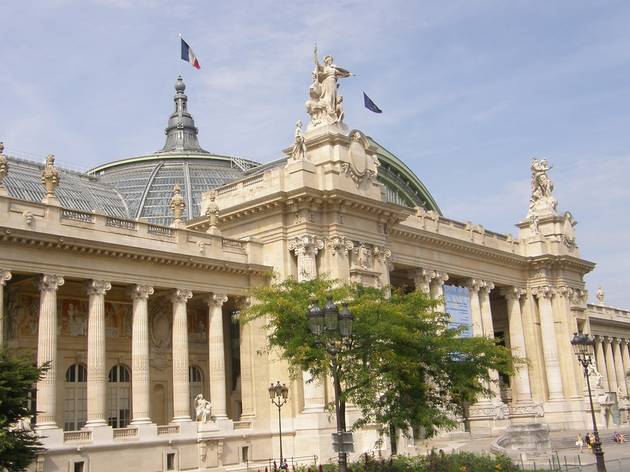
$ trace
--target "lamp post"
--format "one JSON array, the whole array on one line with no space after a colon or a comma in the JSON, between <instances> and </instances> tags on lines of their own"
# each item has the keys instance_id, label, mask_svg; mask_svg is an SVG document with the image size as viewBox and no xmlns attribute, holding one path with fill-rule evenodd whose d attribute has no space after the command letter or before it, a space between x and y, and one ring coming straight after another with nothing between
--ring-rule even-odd
<instances>
[{"instance_id":1,"label":"lamp post","mask_svg":"<svg viewBox=\"0 0 630 472\"><path fill-rule=\"evenodd\" d=\"M323 345L330 357L334 389L336 421L337 432L334 436L333 445L338 454L339 472L347 472L347 451L351 450L352 440L351 433L346 433L345 410L345 402L342 398L342 392L338 359L338 355L344 347L349 345L352 333L353 315L349 310L347 304L343 304L341 311L329 296L323 309L318 305L317 301L313 301L308 311L309 330L316 337L319 344Z\"/></svg>"},{"instance_id":2,"label":"lamp post","mask_svg":"<svg viewBox=\"0 0 630 472\"><path fill-rule=\"evenodd\" d=\"M593 427L594 440L592 443L592 449L596 459L597 472L606 472L605 460L597 427L596 419L594 411L588 368L592 362L594 339L588 335L581 333L574 333L574 335L570 342L571 342L574 352L583 368L587 383Z\"/></svg>"},{"instance_id":3,"label":"lamp post","mask_svg":"<svg viewBox=\"0 0 630 472\"><path fill-rule=\"evenodd\" d=\"M283 450L282 439L281 416L281 410L282 406L286 404L288 397L288 388L285 384L281 384L278 380L274 386L273 382L268 389L269 394L272 404L276 406L278 410L279 441L280 447L280 468L282 469L284 465Z\"/></svg>"}]
</instances>

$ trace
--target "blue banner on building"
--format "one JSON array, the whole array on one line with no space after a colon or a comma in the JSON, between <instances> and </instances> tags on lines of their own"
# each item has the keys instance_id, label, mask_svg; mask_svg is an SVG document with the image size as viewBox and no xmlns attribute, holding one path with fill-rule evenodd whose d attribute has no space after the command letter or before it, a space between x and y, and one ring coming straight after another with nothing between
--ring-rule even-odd
<instances>
[{"instance_id":1,"label":"blue banner on building","mask_svg":"<svg viewBox=\"0 0 630 472\"><path fill-rule=\"evenodd\" d=\"M467 329L460 336L468 337L472 336L470 300L469 295L469 291L467 288L448 285L444 285L445 307L445 311L450 315L451 319L450 325L453 327L458 327L463 326Z\"/></svg>"}]
</instances>

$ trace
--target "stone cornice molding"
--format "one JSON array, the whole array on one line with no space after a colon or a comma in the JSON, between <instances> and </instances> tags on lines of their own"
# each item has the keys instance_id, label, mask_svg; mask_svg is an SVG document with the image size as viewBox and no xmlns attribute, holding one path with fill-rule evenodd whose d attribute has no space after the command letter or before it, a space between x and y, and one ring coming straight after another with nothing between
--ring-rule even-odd
<instances>
[{"instance_id":1,"label":"stone cornice molding","mask_svg":"<svg viewBox=\"0 0 630 472\"><path fill-rule=\"evenodd\" d=\"M346 255L354 249L354 242L344 236L333 236L327 240L326 245L329 250L330 250L332 255Z\"/></svg>"},{"instance_id":2,"label":"stone cornice molding","mask_svg":"<svg viewBox=\"0 0 630 472\"><path fill-rule=\"evenodd\" d=\"M499 289L499 294L508 300L518 300L525 295L526 291L524 289L517 287L503 287Z\"/></svg>"},{"instance_id":3,"label":"stone cornice molding","mask_svg":"<svg viewBox=\"0 0 630 472\"><path fill-rule=\"evenodd\" d=\"M90 280L86 282L86 289L88 296L104 296L106 292L110 290L112 286L109 281L99 280Z\"/></svg>"},{"instance_id":4,"label":"stone cornice molding","mask_svg":"<svg viewBox=\"0 0 630 472\"><path fill-rule=\"evenodd\" d=\"M228 301L228 299L227 295L220 293L212 293L208 295L207 300L209 307L214 308L220 308L222 307L224 303Z\"/></svg>"},{"instance_id":5,"label":"stone cornice molding","mask_svg":"<svg viewBox=\"0 0 630 472\"><path fill-rule=\"evenodd\" d=\"M131 288L130 292L132 300L148 300L149 296L154 293L154 288L148 285L144 285L138 284Z\"/></svg>"},{"instance_id":6,"label":"stone cornice molding","mask_svg":"<svg viewBox=\"0 0 630 472\"><path fill-rule=\"evenodd\" d=\"M9 281L12 277L12 275L10 271L5 269L0 269L0 285L4 286L8 280Z\"/></svg>"},{"instance_id":7,"label":"stone cornice molding","mask_svg":"<svg viewBox=\"0 0 630 472\"><path fill-rule=\"evenodd\" d=\"M190 289L183 288L179 288L175 289L171 296L172 303L182 303L186 304L190 298L194 295Z\"/></svg>"},{"instance_id":8,"label":"stone cornice molding","mask_svg":"<svg viewBox=\"0 0 630 472\"><path fill-rule=\"evenodd\" d=\"M184 254L178 255L158 250L133 247L126 247L112 244L107 247L95 247L95 241L83 241L72 238L58 237L49 234L37 233L37 237L30 235L23 235L13 234L12 230L8 228L4 230L0 229L4 233L0 235L0 242L30 247L72 252L103 257L123 258L144 263L154 263L160 265L180 266L190 268L240 274L266 275L269 271L269 267L257 264L250 264L239 262L231 262L205 258L198 256L191 256Z\"/></svg>"},{"instance_id":9,"label":"stone cornice molding","mask_svg":"<svg viewBox=\"0 0 630 472\"><path fill-rule=\"evenodd\" d=\"M57 291L59 287L63 285L65 281L63 277L59 275L53 274L43 274L39 282L39 290L43 292L50 292Z\"/></svg>"}]
</instances>

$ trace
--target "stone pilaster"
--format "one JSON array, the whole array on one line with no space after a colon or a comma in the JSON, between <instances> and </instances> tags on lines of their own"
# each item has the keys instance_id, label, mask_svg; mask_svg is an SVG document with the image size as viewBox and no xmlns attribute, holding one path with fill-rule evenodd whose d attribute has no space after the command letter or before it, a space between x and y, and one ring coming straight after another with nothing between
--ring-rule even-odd
<instances>
[{"instance_id":1,"label":"stone pilaster","mask_svg":"<svg viewBox=\"0 0 630 472\"><path fill-rule=\"evenodd\" d=\"M153 287L145 285L137 285L131 289L131 295L133 302L132 335L132 424L136 425L151 423L150 412L150 378L149 345L148 310L148 297L154 293Z\"/></svg>"},{"instance_id":2,"label":"stone pilaster","mask_svg":"<svg viewBox=\"0 0 630 472\"><path fill-rule=\"evenodd\" d=\"M618 390L620 392L620 396L619 400L628 398L628 392L626 383L625 378L625 371L623 366L623 362L620 347L621 341L618 337L612 340L612 347L616 377L617 378Z\"/></svg>"},{"instance_id":3,"label":"stone pilaster","mask_svg":"<svg viewBox=\"0 0 630 472\"><path fill-rule=\"evenodd\" d=\"M543 348L545 370L547 378L548 395L549 400L562 400L564 397L557 343L555 333L555 325L551 300L554 294L553 289L549 286L542 286L532 290L538 301L541 329L541 333Z\"/></svg>"},{"instance_id":4,"label":"stone pilaster","mask_svg":"<svg viewBox=\"0 0 630 472\"><path fill-rule=\"evenodd\" d=\"M606 392L610 391L609 382L606 366L605 356L604 355L603 338L600 336L595 336L595 351L597 368L599 372L602 376L602 386Z\"/></svg>"},{"instance_id":5,"label":"stone pilaster","mask_svg":"<svg viewBox=\"0 0 630 472\"><path fill-rule=\"evenodd\" d=\"M606 371L608 379L609 392L617 392L618 386L617 379L615 371L613 353L612 349L612 345L613 341L611 337L605 336L603 342L604 357L606 366Z\"/></svg>"},{"instance_id":6,"label":"stone pilaster","mask_svg":"<svg viewBox=\"0 0 630 472\"><path fill-rule=\"evenodd\" d=\"M347 280L350 276L350 254L354 248L354 243L345 237L341 236L335 236L327 240L326 245L326 250L328 254L328 268L327 270L333 278L341 280Z\"/></svg>"},{"instance_id":7,"label":"stone pilaster","mask_svg":"<svg viewBox=\"0 0 630 472\"><path fill-rule=\"evenodd\" d=\"M176 289L171 298L173 310L172 347L173 391L173 407L174 415L173 422L180 422L191 421L190 412L189 364L188 334L187 327L187 302L192 296L192 291L188 289Z\"/></svg>"},{"instance_id":8,"label":"stone pilaster","mask_svg":"<svg viewBox=\"0 0 630 472\"><path fill-rule=\"evenodd\" d=\"M105 331L105 317L104 300L105 294L111 287L110 282L99 280L92 280L87 283L87 293L89 297L88 333L87 360L87 418L86 427L107 426L106 413L106 389L107 385Z\"/></svg>"},{"instance_id":9,"label":"stone pilaster","mask_svg":"<svg viewBox=\"0 0 630 472\"><path fill-rule=\"evenodd\" d=\"M225 364L224 359L225 355L223 325L223 317L222 306L228 299L226 295L214 293L209 295L208 299L209 315L209 331L208 335L209 347L209 382L210 400L212 404L213 415L218 419L227 419L226 384Z\"/></svg>"},{"instance_id":10,"label":"stone pilaster","mask_svg":"<svg viewBox=\"0 0 630 472\"><path fill-rule=\"evenodd\" d=\"M37 365L41 366L48 363L49 367L37 384L38 396L37 411L37 430L57 428L56 420L57 366L57 290L65 282L62 276L50 274L46 274L41 277L39 284L40 298L38 336Z\"/></svg>"},{"instance_id":11,"label":"stone pilaster","mask_svg":"<svg viewBox=\"0 0 630 472\"><path fill-rule=\"evenodd\" d=\"M298 280L299 282L311 280L317 277L317 272L316 257L318 253L324 246L323 241L312 235L304 235L295 238L289 241L289 250L295 253L297 260ZM313 412L319 412L323 411L324 405L324 389L321 383L316 379L310 382L311 376L309 372L303 372L304 411Z\"/></svg>"},{"instance_id":12,"label":"stone pilaster","mask_svg":"<svg viewBox=\"0 0 630 472\"><path fill-rule=\"evenodd\" d=\"M520 301L525 292L523 289L513 287L501 289L501 294L505 297L507 302L508 322L511 348L514 356L525 359L527 356ZM524 365L519 367L514 377L514 396L517 403L532 403L529 375L528 365Z\"/></svg>"},{"instance_id":13,"label":"stone pilaster","mask_svg":"<svg viewBox=\"0 0 630 472\"><path fill-rule=\"evenodd\" d=\"M4 299L4 287L7 281L10 280L12 275L10 271L4 269L0 269L0 349L4 344L4 337L5 315L4 306L5 308Z\"/></svg>"}]
</instances>

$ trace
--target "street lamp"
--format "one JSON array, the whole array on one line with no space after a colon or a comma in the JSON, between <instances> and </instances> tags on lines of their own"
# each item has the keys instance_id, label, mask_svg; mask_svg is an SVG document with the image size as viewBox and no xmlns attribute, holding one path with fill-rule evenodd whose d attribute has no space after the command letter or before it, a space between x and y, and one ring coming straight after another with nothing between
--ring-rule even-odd
<instances>
[{"instance_id":1,"label":"street lamp","mask_svg":"<svg viewBox=\"0 0 630 472\"><path fill-rule=\"evenodd\" d=\"M581 333L575 333L570 342L573 348L574 352L583 368L587 383L592 419L594 440L592 443L592 449L596 459L597 472L606 472L606 468L604 458L604 453L602 449L594 411L588 370L588 366L592 363L594 340L589 335Z\"/></svg>"},{"instance_id":2,"label":"street lamp","mask_svg":"<svg viewBox=\"0 0 630 472\"><path fill-rule=\"evenodd\" d=\"M284 464L283 452L282 439L281 416L281 409L284 404L286 404L288 397L288 388L285 384L281 384L278 380L274 386L273 382L268 389L269 394L272 404L276 406L278 410L279 441L280 445L280 468L283 468Z\"/></svg>"},{"instance_id":3,"label":"street lamp","mask_svg":"<svg viewBox=\"0 0 630 472\"><path fill-rule=\"evenodd\" d=\"M342 393L338 360L338 355L344 346L347 346L351 336L354 317L348 308L348 304L344 303L341 309L333 302L332 297L328 297L323 309L319 306L317 301L312 302L307 314L309 330L317 338L317 342L324 346L331 359L331 368L334 386L335 406L337 432L333 436L333 446L338 453L339 472L347 472L347 452L351 451L352 441L352 433L346 433L345 410L345 401L342 402Z\"/></svg>"}]
</instances>

